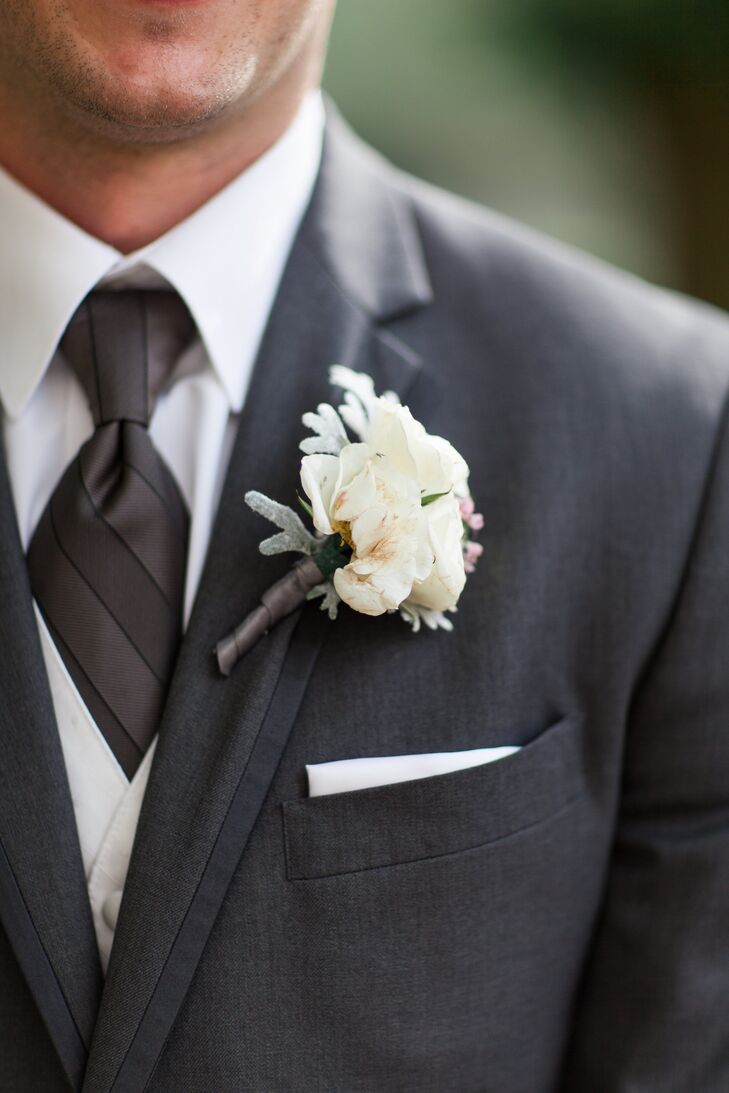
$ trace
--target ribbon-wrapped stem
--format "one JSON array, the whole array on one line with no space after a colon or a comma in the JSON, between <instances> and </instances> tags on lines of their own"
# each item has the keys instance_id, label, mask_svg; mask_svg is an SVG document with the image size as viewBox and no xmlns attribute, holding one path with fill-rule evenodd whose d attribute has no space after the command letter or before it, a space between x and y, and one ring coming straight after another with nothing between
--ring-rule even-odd
<instances>
[{"instance_id":1,"label":"ribbon-wrapped stem","mask_svg":"<svg viewBox=\"0 0 729 1093\"><path fill-rule=\"evenodd\" d=\"M262 596L260 605L244 619L234 631L217 643L215 653L220 671L224 676L228 676L235 665L245 653L251 649L262 636L284 618L293 612L305 602L309 591L322 581L323 574L313 557L305 557L294 564L291 570L269 588Z\"/></svg>"}]
</instances>

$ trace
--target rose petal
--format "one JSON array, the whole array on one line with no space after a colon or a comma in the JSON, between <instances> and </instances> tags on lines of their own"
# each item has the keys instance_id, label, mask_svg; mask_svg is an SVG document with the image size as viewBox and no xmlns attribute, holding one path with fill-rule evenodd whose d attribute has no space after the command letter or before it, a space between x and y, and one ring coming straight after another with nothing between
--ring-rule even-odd
<instances>
[{"instance_id":1,"label":"rose petal","mask_svg":"<svg viewBox=\"0 0 729 1093\"><path fill-rule=\"evenodd\" d=\"M402 417L403 407L388 402L379 398L374 405L370 431L367 440L371 451L384 457L392 468L411 480L419 481L417 467L411 453L405 426L406 422Z\"/></svg>"},{"instance_id":2,"label":"rose petal","mask_svg":"<svg viewBox=\"0 0 729 1093\"><path fill-rule=\"evenodd\" d=\"M423 509L427 516L429 539L434 558L432 571L424 581L415 581L410 599L414 602L437 611L444 611L455 607L466 580L462 543L462 523L458 503L454 496L448 495Z\"/></svg>"},{"instance_id":3,"label":"rose petal","mask_svg":"<svg viewBox=\"0 0 729 1093\"><path fill-rule=\"evenodd\" d=\"M351 467L344 467L340 473L337 487L330 511L332 520L349 523L357 517L363 510L367 510L377 502L377 490L374 471L370 459L366 459L363 466L350 478L346 477ZM352 459L351 470L357 466L356 462Z\"/></svg>"},{"instance_id":4,"label":"rose petal","mask_svg":"<svg viewBox=\"0 0 729 1093\"><path fill-rule=\"evenodd\" d=\"M329 534L333 532L329 519L329 511L333 493L339 474L340 462L338 457L326 454L312 454L302 458L300 475L302 487L311 504L313 512L313 523L317 530L324 534Z\"/></svg>"}]
</instances>

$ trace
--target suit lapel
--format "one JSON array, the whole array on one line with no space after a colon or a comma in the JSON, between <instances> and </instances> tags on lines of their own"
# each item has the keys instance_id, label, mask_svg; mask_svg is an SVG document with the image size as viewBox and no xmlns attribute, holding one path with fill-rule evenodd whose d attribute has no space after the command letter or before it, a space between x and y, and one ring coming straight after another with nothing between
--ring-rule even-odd
<instances>
[{"instance_id":1,"label":"suit lapel","mask_svg":"<svg viewBox=\"0 0 729 1093\"><path fill-rule=\"evenodd\" d=\"M255 369L239 429L202 580L173 681L138 828L84 1088L89 1093L143 1091L165 1043L282 754L329 621L312 604L282 623L245 657L227 681L218 675L211 652L217 640L258 603L261 593L289 567L293 557L264 558L256 547L270 529L242 503L246 490L254 487L285 503L296 504L302 413L335 396L326 380L329 365L338 361L372 374L379 389L406 390L417 371L416 355L374 323L373 308L385 317L385 295L397 314L425 302L428 287L407 221L386 192L376 173L353 209L342 204L342 194L362 187L362 157L330 120L320 180L290 258ZM366 241L353 238L350 226L359 213L370 253L377 233L384 245L380 284L374 260L364 276L342 265L340 235L346 233L354 267Z\"/></svg>"},{"instance_id":2,"label":"suit lapel","mask_svg":"<svg viewBox=\"0 0 729 1093\"><path fill-rule=\"evenodd\" d=\"M17 530L13 502L3 461L0 471L0 668L0 920L72 1087L80 1090L101 991L102 978L72 804L33 609L26 569Z\"/></svg>"}]
</instances>

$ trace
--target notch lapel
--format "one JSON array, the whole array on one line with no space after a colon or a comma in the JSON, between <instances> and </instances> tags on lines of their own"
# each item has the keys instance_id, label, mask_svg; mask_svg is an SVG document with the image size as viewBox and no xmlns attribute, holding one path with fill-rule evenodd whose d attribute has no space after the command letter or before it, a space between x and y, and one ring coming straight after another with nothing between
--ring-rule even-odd
<instances>
[{"instance_id":1,"label":"notch lapel","mask_svg":"<svg viewBox=\"0 0 729 1093\"><path fill-rule=\"evenodd\" d=\"M71 797L48 684L4 460L0 462L0 675L0 920L73 1090L80 1090L101 992L102 978Z\"/></svg>"},{"instance_id":2,"label":"notch lapel","mask_svg":"<svg viewBox=\"0 0 729 1093\"><path fill-rule=\"evenodd\" d=\"M258 543L268 533L266 525L242 501L247 489L256 488L285 503L296 504L302 413L335 396L328 386L328 367L336 362L371 373L378 388L405 392L417 372L418 360L403 344L376 325L373 319L386 317L382 287L370 284L377 271L371 264L357 292L357 271L343 275L339 236L347 231L354 267L362 250L351 237L351 223L358 216L372 249L375 229L384 245L382 274L393 286L388 303L399 314L426 301L427 281L404 219L374 170L365 203L344 207L340 195L355 178L361 188L361 154L330 119L321 172L315 194L291 254L258 359L241 419L204 573L171 688L139 823L84 1088L87 1093L140 1093L146 1087L174 1021L284 749L329 620L311 604L277 626L241 662L227 680L218 675L212 652L215 642L257 604L263 591L290 567L292 556L268 558L258 553Z\"/></svg>"}]
</instances>

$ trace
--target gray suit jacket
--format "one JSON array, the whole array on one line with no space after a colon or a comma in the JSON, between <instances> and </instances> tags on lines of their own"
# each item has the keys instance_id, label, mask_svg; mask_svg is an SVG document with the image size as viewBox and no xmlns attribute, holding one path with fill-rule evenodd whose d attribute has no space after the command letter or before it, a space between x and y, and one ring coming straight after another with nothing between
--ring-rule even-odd
<instances>
[{"instance_id":1,"label":"gray suit jacket","mask_svg":"<svg viewBox=\"0 0 729 1093\"><path fill-rule=\"evenodd\" d=\"M729 376L729 323L715 312L646 285L394 172L330 117L320 181L286 269L244 410L199 595L178 662L137 834L108 975L102 984L69 794L6 477L0 474L0 1087L1 1093L390 1093L719 1093L729 1088L729 463L722 433ZM345 610L334 625L312 605L276 628L226 680L217 675L210 650L290 563L256 552L266 526L242 504L248 487L292 503L296 492L302 412L330 397L326 371L336 361L371 373L379 389L394 388L430 430L450 438L471 464L474 493L486 519L483 561L465 589L453 634L413 634L397 617L366 618ZM308 800L303 765L338 758L465 749L522 743L520 752L498 763L402 784Z\"/></svg>"}]
</instances>

